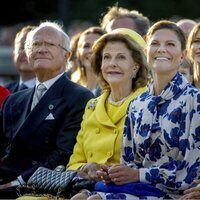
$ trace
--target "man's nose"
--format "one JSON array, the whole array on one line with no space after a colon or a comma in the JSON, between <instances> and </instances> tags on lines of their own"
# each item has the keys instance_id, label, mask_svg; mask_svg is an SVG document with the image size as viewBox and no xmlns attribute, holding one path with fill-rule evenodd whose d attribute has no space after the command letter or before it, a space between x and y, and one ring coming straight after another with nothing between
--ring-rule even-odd
<instances>
[{"instance_id":1,"label":"man's nose","mask_svg":"<svg viewBox=\"0 0 200 200\"><path fill-rule=\"evenodd\" d=\"M48 51L48 46L45 42L41 42L41 44L39 46L38 50L41 51Z\"/></svg>"}]
</instances>

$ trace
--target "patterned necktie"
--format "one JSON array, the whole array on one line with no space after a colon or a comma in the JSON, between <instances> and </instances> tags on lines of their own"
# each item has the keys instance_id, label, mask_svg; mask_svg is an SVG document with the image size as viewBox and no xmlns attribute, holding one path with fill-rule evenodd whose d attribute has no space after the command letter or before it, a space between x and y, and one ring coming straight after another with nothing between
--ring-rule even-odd
<instances>
[{"instance_id":1,"label":"patterned necktie","mask_svg":"<svg viewBox=\"0 0 200 200\"><path fill-rule=\"evenodd\" d=\"M34 108L39 101L43 95L44 93L47 89L44 84L42 84L40 83L37 87L34 94L32 103L31 110Z\"/></svg>"},{"instance_id":2,"label":"patterned necktie","mask_svg":"<svg viewBox=\"0 0 200 200\"><path fill-rule=\"evenodd\" d=\"M29 89L28 88L23 82L22 85L21 83L18 90L20 91L25 89Z\"/></svg>"}]
</instances>

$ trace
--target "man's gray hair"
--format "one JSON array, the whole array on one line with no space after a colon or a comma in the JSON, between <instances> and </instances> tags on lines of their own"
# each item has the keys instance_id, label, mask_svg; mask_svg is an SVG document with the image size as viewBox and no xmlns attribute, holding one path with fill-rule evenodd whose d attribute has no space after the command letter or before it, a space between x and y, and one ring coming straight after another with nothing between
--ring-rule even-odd
<instances>
[{"instance_id":1,"label":"man's gray hair","mask_svg":"<svg viewBox=\"0 0 200 200\"><path fill-rule=\"evenodd\" d=\"M37 27L33 30L28 33L27 36L25 44L25 50L27 54L29 47L29 46L33 36L36 32L42 28L47 27L51 27L58 31L63 37L63 46L66 50L70 52L70 39L69 37L65 32L62 27L62 26L55 22L45 21L47 22L43 22Z\"/></svg>"}]
</instances>

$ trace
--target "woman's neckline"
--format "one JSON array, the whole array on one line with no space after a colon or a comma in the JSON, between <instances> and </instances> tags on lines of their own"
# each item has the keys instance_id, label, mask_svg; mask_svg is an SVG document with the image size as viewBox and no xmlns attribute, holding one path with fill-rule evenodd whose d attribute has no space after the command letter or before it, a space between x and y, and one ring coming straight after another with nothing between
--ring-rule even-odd
<instances>
[{"instance_id":1,"label":"woman's neckline","mask_svg":"<svg viewBox=\"0 0 200 200\"><path fill-rule=\"evenodd\" d=\"M116 101L112 100L111 93L109 94L108 99L108 103L113 104L111 105L119 106L120 105L128 99L132 94L132 92L127 96L118 101Z\"/></svg>"}]
</instances>

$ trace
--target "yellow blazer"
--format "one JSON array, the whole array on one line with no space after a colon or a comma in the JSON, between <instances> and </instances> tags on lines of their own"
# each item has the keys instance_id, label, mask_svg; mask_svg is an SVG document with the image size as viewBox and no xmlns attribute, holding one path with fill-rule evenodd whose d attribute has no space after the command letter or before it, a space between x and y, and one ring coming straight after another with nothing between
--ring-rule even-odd
<instances>
[{"instance_id":1,"label":"yellow blazer","mask_svg":"<svg viewBox=\"0 0 200 200\"><path fill-rule=\"evenodd\" d=\"M128 106L131 100L145 91L147 87L144 87L137 90L117 109L117 113L114 121L111 120L108 115L105 107L107 98L109 94L108 92L103 93L100 97L91 100L87 103L83 117L83 122L82 120L81 128L77 136L77 142L74 148L73 153L70 158L70 160L66 169L75 170L79 168L83 165L87 163L95 162L101 164L118 164L120 161L120 150L126 112Z\"/></svg>"}]
</instances>

